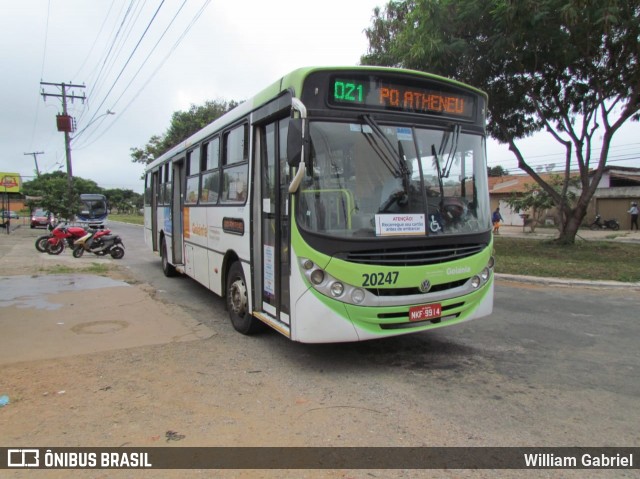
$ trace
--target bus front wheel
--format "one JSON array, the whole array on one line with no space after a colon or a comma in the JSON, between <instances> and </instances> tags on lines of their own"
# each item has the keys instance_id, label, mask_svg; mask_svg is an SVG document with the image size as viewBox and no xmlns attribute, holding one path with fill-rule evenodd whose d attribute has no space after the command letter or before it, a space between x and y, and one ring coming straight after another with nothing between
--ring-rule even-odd
<instances>
[{"instance_id":1,"label":"bus front wheel","mask_svg":"<svg viewBox=\"0 0 640 479\"><path fill-rule=\"evenodd\" d=\"M256 319L250 314L246 282L240 261L236 261L231 266L227 276L226 287L226 306L234 329L242 334L249 335L259 332L262 328L263 323Z\"/></svg>"}]
</instances>

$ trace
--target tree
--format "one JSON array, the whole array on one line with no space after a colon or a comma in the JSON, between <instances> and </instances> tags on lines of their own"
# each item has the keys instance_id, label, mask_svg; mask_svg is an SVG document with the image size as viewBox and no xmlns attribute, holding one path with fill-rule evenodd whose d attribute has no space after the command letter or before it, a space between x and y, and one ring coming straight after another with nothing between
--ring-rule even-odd
<instances>
[{"instance_id":1,"label":"tree","mask_svg":"<svg viewBox=\"0 0 640 479\"><path fill-rule=\"evenodd\" d=\"M147 144L142 149L138 148L130 148L131 154L132 162L147 164L204 127L227 112L239 105L236 101L215 100L217 101L207 101L204 105L200 106L192 105L188 111L179 111L173 113L169 129L161 136L156 135L152 136Z\"/></svg>"},{"instance_id":2,"label":"tree","mask_svg":"<svg viewBox=\"0 0 640 479\"><path fill-rule=\"evenodd\" d=\"M129 189L124 190L122 189L108 189L103 192L107 198L110 210L116 209L118 213L125 214L133 214L137 212L139 208L141 208L143 203L141 195Z\"/></svg>"},{"instance_id":3,"label":"tree","mask_svg":"<svg viewBox=\"0 0 640 479\"><path fill-rule=\"evenodd\" d=\"M27 205L31 208L38 206L54 214L55 216L70 219L75 215L78 204L75 202L69 203L68 198L68 185L66 172L55 171L57 172L42 174L34 179L23 184L24 195L39 198L36 200L31 200L27 201ZM102 189L93 181L74 176L72 197L78 199L81 193L102 193Z\"/></svg>"},{"instance_id":4,"label":"tree","mask_svg":"<svg viewBox=\"0 0 640 479\"><path fill-rule=\"evenodd\" d=\"M529 225L532 233L534 232L537 225L542 224L542 220L547 211L555 205L554 200L540 185L527 183L525 186L525 194L513 194L510 198L505 201L515 213L526 212L530 217L524 223ZM552 175L548 182L559 194L562 190L563 184L563 178L559 175ZM575 202L576 195L572 190L568 190L567 193L566 203L570 205ZM575 186L577 178L575 177L570 181Z\"/></svg>"},{"instance_id":5,"label":"tree","mask_svg":"<svg viewBox=\"0 0 640 479\"><path fill-rule=\"evenodd\" d=\"M499 177L509 175L509 171L501 166L499 164L498 166L492 167L487 167L487 173L489 177Z\"/></svg>"},{"instance_id":6,"label":"tree","mask_svg":"<svg viewBox=\"0 0 640 479\"><path fill-rule=\"evenodd\" d=\"M561 214L559 242L572 244L604 171L614 135L626 121L640 119L640 69L638 41L640 34L640 6L637 0L523 0L516 1L500 0L408 0L389 2L384 10L375 9L372 24L366 31L370 51L362 57L362 63L399 66L436 73L468 83L484 90L489 94L488 131L493 138L507 144L517 159L519 168L528 173L553 200ZM542 129L563 146L565 153L563 181L559 191L547 182L528 164L515 142ZM581 192L574 205L567 202L571 167L577 164ZM602 137L600 149L594 153L596 134Z\"/></svg>"}]
</instances>

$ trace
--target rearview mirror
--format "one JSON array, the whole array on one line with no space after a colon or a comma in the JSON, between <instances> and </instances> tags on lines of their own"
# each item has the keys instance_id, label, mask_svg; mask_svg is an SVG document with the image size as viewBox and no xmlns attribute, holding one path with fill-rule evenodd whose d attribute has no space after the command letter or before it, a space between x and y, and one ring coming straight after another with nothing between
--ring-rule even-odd
<instances>
[{"instance_id":1,"label":"rearview mirror","mask_svg":"<svg viewBox=\"0 0 640 479\"><path fill-rule=\"evenodd\" d=\"M302 160L302 162L308 163L309 153L309 146L307 122L301 118L290 118L289 123L287 137L287 156L288 164L293 167L298 166Z\"/></svg>"}]
</instances>

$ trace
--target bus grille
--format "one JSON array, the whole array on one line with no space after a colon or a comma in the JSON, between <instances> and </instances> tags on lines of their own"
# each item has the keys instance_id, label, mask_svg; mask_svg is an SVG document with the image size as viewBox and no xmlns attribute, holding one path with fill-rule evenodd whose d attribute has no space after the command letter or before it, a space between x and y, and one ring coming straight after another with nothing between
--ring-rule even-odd
<instances>
[{"instance_id":1,"label":"bus grille","mask_svg":"<svg viewBox=\"0 0 640 479\"><path fill-rule=\"evenodd\" d=\"M336 256L346 261L360 264L390 266L417 266L435 264L462 259L476 254L482 251L486 246L486 244L467 244L463 245L444 245L422 248L413 250L399 249L389 249L362 251L345 253L336 255Z\"/></svg>"},{"instance_id":2,"label":"bus grille","mask_svg":"<svg viewBox=\"0 0 640 479\"><path fill-rule=\"evenodd\" d=\"M381 297L398 296L421 295L426 294L417 287L414 288L391 288L385 289L371 288L367 288L367 290L376 296ZM467 282L469 278L465 278L460 280L434 285L430 288L429 293L433 293L442 291L446 291L454 288L462 286Z\"/></svg>"}]
</instances>

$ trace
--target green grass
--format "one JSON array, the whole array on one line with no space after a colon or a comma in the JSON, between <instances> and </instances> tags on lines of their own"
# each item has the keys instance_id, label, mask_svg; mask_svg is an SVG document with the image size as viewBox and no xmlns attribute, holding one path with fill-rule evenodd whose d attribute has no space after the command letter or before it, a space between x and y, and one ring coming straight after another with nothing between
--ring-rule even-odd
<instances>
[{"instance_id":1,"label":"green grass","mask_svg":"<svg viewBox=\"0 0 640 479\"><path fill-rule=\"evenodd\" d=\"M569 246L560 245L552 241L544 240L496 237L494 243L497 273L593 280L610 280L626 282L640 282L640 269L637 264L640 253L638 245L622 243L581 241Z\"/></svg>"},{"instance_id":2,"label":"green grass","mask_svg":"<svg viewBox=\"0 0 640 479\"><path fill-rule=\"evenodd\" d=\"M144 225L144 217L141 215L134 215L114 214L110 214L109 217L110 220L140 225Z\"/></svg>"},{"instance_id":3,"label":"green grass","mask_svg":"<svg viewBox=\"0 0 640 479\"><path fill-rule=\"evenodd\" d=\"M58 264L45 268L41 268L40 271L45 272L48 274L59 274L80 273L84 273L100 275L106 275L114 268L109 265L97 263L90 263L92 264L77 268L64 265Z\"/></svg>"}]
</instances>

